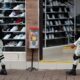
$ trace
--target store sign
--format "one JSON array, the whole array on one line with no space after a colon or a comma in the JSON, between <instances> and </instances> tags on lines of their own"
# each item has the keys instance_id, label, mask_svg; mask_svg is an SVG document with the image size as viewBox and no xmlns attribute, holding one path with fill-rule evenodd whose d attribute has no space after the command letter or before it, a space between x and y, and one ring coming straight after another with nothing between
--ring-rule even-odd
<instances>
[{"instance_id":1,"label":"store sign","mask_svg":"<svg viewBox=\"0 0 80 80\"><path fill-rule=\"evenodd\" d=\"M37 27L30 27L29 30L29 48L33 48L34 49L39 47L39 28Z\"/></svg>"}]
</instances>

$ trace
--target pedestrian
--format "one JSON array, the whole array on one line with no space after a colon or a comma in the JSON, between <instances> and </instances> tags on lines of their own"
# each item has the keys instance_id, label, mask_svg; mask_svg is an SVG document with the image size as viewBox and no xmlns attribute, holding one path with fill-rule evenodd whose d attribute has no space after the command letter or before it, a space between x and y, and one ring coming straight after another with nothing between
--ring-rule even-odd
<instances>
[{"instance_id":1,"label":"pedestrian","mask_svg":"<svg viewBox=\"0 0 80 80\"><path fill-rule=\"evenodd\" d=\"M1 39L0 40L0 64L1 66L0 75L7 75L7 73L4 61L3 48L3 43Z\"/></svg>"},{"instance_id":2,"label":"pedestrian","mask_svg":"<svg viewBox=\"0 0 80 80\"><path fill-rule=\"evenodd\" d=\"M75 51L75 53L73 54L73 58L74 62L73 60L73 65L71 70L66 72L68 75L76 75L76 69L79 61L80 55L80 36L71 46L70 44L71 48L76 48Z\"/></svg>"}]
</instances>

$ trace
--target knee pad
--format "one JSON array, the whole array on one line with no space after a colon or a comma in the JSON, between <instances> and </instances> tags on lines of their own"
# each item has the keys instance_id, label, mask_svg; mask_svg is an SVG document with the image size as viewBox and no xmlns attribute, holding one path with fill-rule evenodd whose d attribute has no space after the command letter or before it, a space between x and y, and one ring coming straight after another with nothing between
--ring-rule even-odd
<instances>
[{"instance_id":1,"label":"knee pad","mask_svg":"<svg viewBox=\"0 0 80 80\"><path fill-rule=\"evenodd\" d=\"M73 57L74 60L76 60L80 58L74 54Z\"/></svg>"}]
</instances>

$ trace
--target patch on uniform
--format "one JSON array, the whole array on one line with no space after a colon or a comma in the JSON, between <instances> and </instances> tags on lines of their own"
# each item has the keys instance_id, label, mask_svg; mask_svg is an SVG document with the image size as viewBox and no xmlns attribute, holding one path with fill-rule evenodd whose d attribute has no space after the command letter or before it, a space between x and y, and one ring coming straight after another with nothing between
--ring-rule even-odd
<instances>
[{"instance_id":1,"label":"patch on uniform","mask_svg":"<svg viewBox=\"0 0 80 80\"><path fill-rule=\"evenodd\" d=\"M0 60L4 59L4 55L0 55Z\"/></svg>"}]
</instances>

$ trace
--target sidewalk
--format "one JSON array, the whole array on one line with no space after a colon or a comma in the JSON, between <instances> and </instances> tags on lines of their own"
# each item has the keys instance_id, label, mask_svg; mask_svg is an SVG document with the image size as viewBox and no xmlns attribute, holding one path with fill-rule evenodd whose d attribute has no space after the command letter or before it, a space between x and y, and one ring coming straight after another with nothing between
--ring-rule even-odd
<instances>
[{"instance_id":1,"label":"sidewalk","mask_svg":"<svg viewBox=\"0 0 80 80\"><path fill-rule=\"evenodd\" d=\"M26 70L8 70L8 75L6 76L1 76L0 74L0 80L80 80L80 71L77 71L77 75L76 76L72 76L66 75L65 71L66 73L66 70L44 70L34 71L30 72Z\"/></svg>"}]
</instances>

